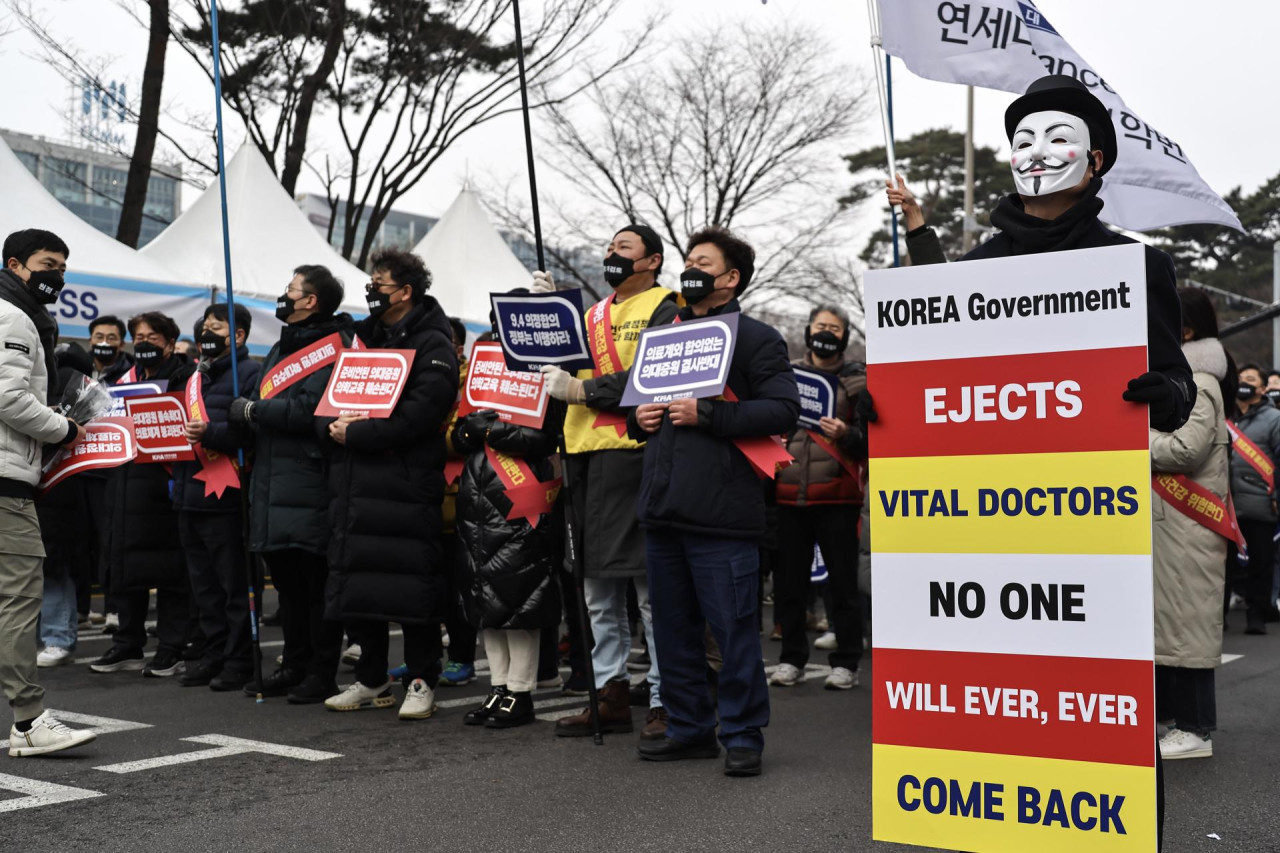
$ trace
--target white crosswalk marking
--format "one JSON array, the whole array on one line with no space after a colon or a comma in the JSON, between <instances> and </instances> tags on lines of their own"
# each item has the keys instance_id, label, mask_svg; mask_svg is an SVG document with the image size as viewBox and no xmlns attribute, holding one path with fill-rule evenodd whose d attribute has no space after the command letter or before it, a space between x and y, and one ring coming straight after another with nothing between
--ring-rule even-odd
<instances>
[{"instance_id":1,"label":"white crosswalk marking","mask_svg":"<svg viewBox=\"0 0 1280 853\"><path fill-rule=\"evenodd\" d=\"M118 774L125 774L247 753L258 753L312 762L339 758L342 754L245 739L217 734L209 734L181 739L187 742L214 745L209 749L95 767L96 770Z\"/></svg>"},{"instance_id":2,"label":"white crosswalk marking","mask_svg":"<svg viewBox=\"0 0 1280 853\"><path fill-rule=\"evenodd\" d=\"M15 792L24 796L0 800L0 813L105 796L102 792L46 782L26 779L6 774L0 774L0 790Z\"/></svg>"},{"instance_id":3,"label":"white crosswalk marking","mask_svg":"<svg viewBox=\"0 0 1280 853\"><path fill-rule=\"evenodd\" d=\"M75 728L84 728L99 734L113 733L153 727L148 724L53 709L48 709L48 713L60 722L77 724ZM6 740L0 740L0 748L7 748L10 742Z\"/></svg>"}]
</instances>

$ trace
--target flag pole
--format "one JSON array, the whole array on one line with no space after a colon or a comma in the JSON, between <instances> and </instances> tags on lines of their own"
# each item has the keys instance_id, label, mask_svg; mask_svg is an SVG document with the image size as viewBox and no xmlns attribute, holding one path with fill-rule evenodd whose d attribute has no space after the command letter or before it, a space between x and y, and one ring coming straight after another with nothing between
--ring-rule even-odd
<instances>
[{"instance_id":1,"label":"flag pole","mask_svg":"<svg viewBox=\"0 0 1280 853\"><path fill-rule=\"evenodd\" d=\"M515 23L515 34L520 92L531 199L535 246L539 270L546 271L539 207L527 90L527 80L522 35L521 18L518 0L512 0Z\"/></svg>"},{"instance_id":2,"label":"flag pole","mask_svg":"<svg viewBox=\"0 0 1280 853\"><path fill-rule=\"evenodd\" d=\"M221 206L221 224L224 254L228 324L233 396L242 396L239 382L236 332L235 299L233 285L227 202L224 132L222 108L222 77L220 67L220 38L218 12L218 0L210 0L210 13L216 124L216 153ZM248 550L249 542L246 534L244 540L248 583L249 615L254 657L254 679L258 688L256 703L263 703L262 686L261 651L257 607L255 562ZM237 452L242 526L247 528L247 496L244 471L245 467L244 451L241 447Z\"/></svg>"},{"instance_id":3,"label":"flag pole","mask_svg":"<svg viewBox=\"0 0 1280 853\"><path fill-rule=\"evenodd\" d=\"M876 88L879 104L888 171L888 179L891 185L896 185L896 159L894 145L891 86L891 57L885 52L882 68L881 56L883 52L880 23L879 0L867 0L867 5L870 27L870 41L873 57L873 67L876 79ZM891 233L893 245L894 267L899 266L900 262L898 242L898 207L891 208Z\"/></svg>"}]
</instances>

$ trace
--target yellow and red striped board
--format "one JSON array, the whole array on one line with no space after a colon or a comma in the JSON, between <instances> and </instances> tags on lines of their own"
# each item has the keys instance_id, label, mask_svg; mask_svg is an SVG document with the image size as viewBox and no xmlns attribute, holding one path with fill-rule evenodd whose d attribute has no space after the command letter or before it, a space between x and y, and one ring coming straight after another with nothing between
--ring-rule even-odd
<instances>
[{"instance_id":1,"label":"yellow and red striped board","mask_svg":"<svg viewBox=\"0 0 1280 853\"><path fill-rule=\"evenodd\" d=\"M870 484L873 588L873 836L877 840L969 851L1153 851L1156 843L1150 458L1146 409L1121 400L1127 381L1147 370L1146 276L1143 247L1127 246L868 272L866 278L868 381L880 418L871 428Z\"/></svg>"}]
</instances>

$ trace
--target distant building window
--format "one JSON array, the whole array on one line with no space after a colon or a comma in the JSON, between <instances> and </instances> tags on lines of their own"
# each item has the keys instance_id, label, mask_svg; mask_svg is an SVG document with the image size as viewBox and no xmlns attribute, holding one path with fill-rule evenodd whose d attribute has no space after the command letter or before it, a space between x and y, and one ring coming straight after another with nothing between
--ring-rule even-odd
<instances>
[{"instance_id":1,"label":"distant building window","mask_svg":"<svg viewBox=\"0 0 1280 853\"><path fill-rule=\"evenodd\" d=\"M45 157L45 167L44 184L60 202L82 202L86 199L87 164L53 157Z\"/></svg>"},{"instance_id":2,"label":"distant building window","mask_svg":"<svg viewBox=\"0 0 1280 853\"><path fill-rule=\"evenodd\" d=\"M21 163L34 175L38 175L39 156L35 153L23 151L14 151Z\"/></svg>"},{"instance_id":3,"label":"distant building window","mask_svg":"<svg viewBox=\"0 0 1280 853\"><path fill-rule=\"evenodd\" d=\"M127 178L127 174L124 170L101 166L95 166L93 173L93 193L90 202L96 205L117 208L123 201Z\"/></svg>"},{"instance_id":4,"label":"distant building window","mask_svg":"<svg viewBox=\"0 0 1280 853\"><path fill-rule=\"evenodd\" d=\"M167 222L171 221L177 217L176 183L172 178L154 175L149 179L147 196L144 210L147 215L156 217Z\"/></svg>"}]
</instances>

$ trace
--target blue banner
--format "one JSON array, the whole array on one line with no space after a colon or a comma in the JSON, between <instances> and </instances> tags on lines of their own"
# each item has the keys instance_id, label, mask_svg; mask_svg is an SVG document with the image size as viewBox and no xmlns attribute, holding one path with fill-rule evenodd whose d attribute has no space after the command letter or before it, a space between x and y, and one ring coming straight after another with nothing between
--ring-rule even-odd
<instances>
[{"instance_id":1,"label":"blue banner","mask_svg":"<svg viewBox=\"0 0 1280 853\"><path fill-rule=\"evenodd\" d=\"M668 402L683 398L702 398L720 395L725 389L737 336L738 313L730 313L666 326L650 327L642 332L622 400L622 406L635 406L643 403Z\"/></svg>"},{"instance_id":2,"label":"blue banner","mask_svg":"<svg viewBox=\"0 0 1280 853\"><path fill-rule=\"evenodd\" d=\"M539 294L490 294L497 323L497 329L508 369L520 372L535 372L544 365L554 365L571 372L581 369L592 369L595 365L587 345L581 289Z\"/></svg>"},{"instance_id":3,"label":"blue banner","mask_svg":"<svg viewBox=\"0 0 1280 853\"><path fill-rule=\"evenodd\" d=\"M167 389L167 382L142 381L133 383L104 386L109 395L113 398L113 407L107 416L114 417L122 417L127 415L124 398L140 396L149 396L166 393Z\"/></svg>"},{"instance_id":4,"label":"blue banner","mask_svg":"<svg viewBox=\"0 0 1280 853\"><path fill-rule=\"evenodd\" d=\"M820 418L834 417L836 393L833 381L829 375L820 372L796 367L794 371L796 379L801 407L798 421L800 425L819 430Z\"/></svg>"}]
</instances>

